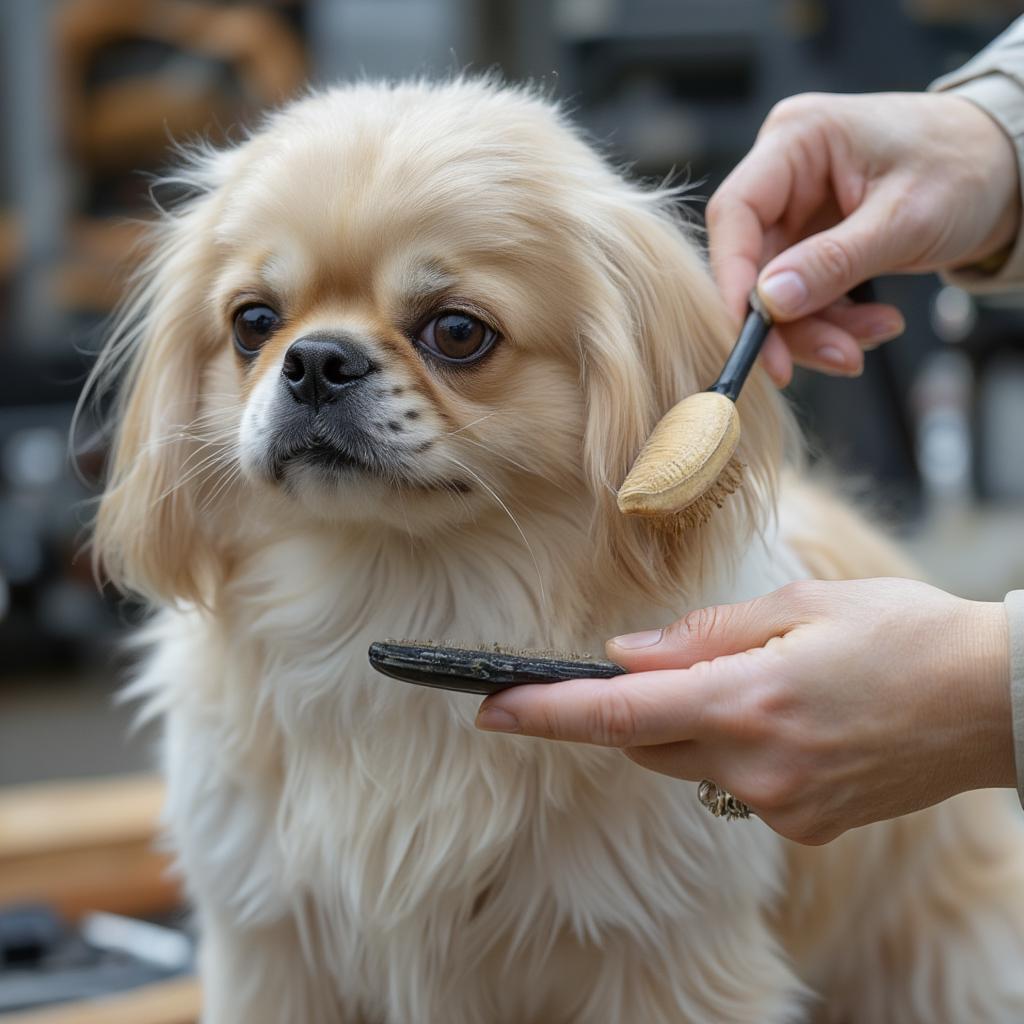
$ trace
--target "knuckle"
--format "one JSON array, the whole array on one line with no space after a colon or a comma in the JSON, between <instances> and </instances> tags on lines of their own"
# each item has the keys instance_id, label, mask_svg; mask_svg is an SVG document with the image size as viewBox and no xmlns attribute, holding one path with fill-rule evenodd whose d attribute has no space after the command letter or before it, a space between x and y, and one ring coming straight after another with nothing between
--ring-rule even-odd
<instances>
[{"instance_id":1,"label":"knuckle","mask_svg":"<svg viewBox=\"0 0 1024 1024\"><path fill-rule=\"evenodd\" d=\"M821 238L815 248L815 259L821 271L830 279L844 282L852 280L856 263L854 254L848 242L841 242L837 239L832 237Z\"/></svg>"},{"instance_id":2,"label":"knuckle","mask_svg":"<svg viewBox=\"0 0 1024 1024\"><path fill-rule=\"evenodd\" d=\"M569 733L569 724L563 714L559 713L558 708L545 706L539 712L535 712L532 723L524 723L526 732L551 738L562 738Z\"/></svg>"},{"instance_id":3,"label":"knuckle","mask_svg":"<svg viewBox=\"0 0 1024 1024\"><path fill-rule=\"evenodd\" d=\"M608 686L594 705L591 715L588 732L601 745L616 747L628 747L633 745L637 735L637 717L630 701L616 687Z\"/></svg>"},{"instance_id":4,"label":"knuckle","mask_svg":"<svg viewBox=\"0 0 1024 1024\"><path fill-rule=\"evenodd\" d=\"M814 823L810 815L802 809L798 810L779 808L771 815L771 827L780 834L789 840L805 845L814 827Z\"/></svg>"},{"instance_id":5,"label":"knuckle","mask_svg":"<svg viewBox=\"0 0 1024 1024\"><path fill-rule=\"evenodd\" d=\"M785 98L775 103L770 110L765 120L766 126L773 126L806 114L808 105L812 94L803 93Z\"/></svg>"},{"instance_id":6,"label":"knuckle","mask_svg":"<svg viewBox=\"0 0 1024 1024\"><path fill-rule=\"evenodd\" d=\"M661 752L645 747L634 746L630 747L619 748L624 756L636 765L646 770L679 778L683 778L671 760L665 758Z\"/></svg>"},{"instance_id":7,"label":"knuckle","mask_svg":"<svg viewBox=\"0 0 1024 1024\"><path fill-rule=\"evenodd\" d=\"M805 579L793 581L785 585L777 592L780 598L791 608L802 611L811 609L819 603L823 595L823 587L819 581Z\"/></svg>"},{"instance_id":8,"label":"knuckle","mask_svg":"<svg viewBox=\"0 0 1024 1024\"><path fill-rule=\"evenodd\" d=\"M936 196L922 189L913 180L905 180L892 184L887 192L884 212L889 215L895 229L902 231L920 231L935 223ZM956 195L948 195L948 201L956 203Z\"/></svg>"},{"instance_id":9,"label":"knuckle","mask_svg":"<svg viewBox=\"0 0 1024 1024\"><path fill-rule=\"evenodd\" d=\"M705 209L705 218L706 222L709 226L719 222L721 215L726 204L720 192L715 192L708 202Z\"/></svg>"},{"instance_id":10,"label":"knuckle","mask_svg":"<svg viewBox=\"0 0 1024 1024\"><path fill-rule=\"evenodd\" d=\"M809 846L820 846L829 842L838 835L838 831L829 824L818 820L813 816L805 812L801 812L792 818L788 819L784 826L777 830L787 838L802 845Z\"/></svg>"},{"instance_id":11,"label":"knuckle","mask_svg":"<svg viewBox=\"0 0 1024 1024\"><path fill-rule=\"evenodd\" d=\"M694 609L690 611L668 629L674 633L673 639L680 639L692 642L705 642L718 632L723 614L722 609L717 606L711 606Z\"/></svg>"},{"instance_id":12,"label":"knuckle","mask_svg":"<svg viewBox=\"0 0 1024 1024\"><path fill-rule=\"evenodd\" d=\"M738 209L744 205L743 200L735 195L730 181L727 179L718 190L710 198L705 208L705 223L708 229L713 232L718 228L726 224L730 217L735 215Z\"/></svg>"},{"instance_id":13,"label":"knuckle","mask_svg":"<svg viewBox=\"0 0 1024 1024\"><path fill-rule=\"evenodd\" d=\"M764 775L754 786L750 796L750 804L757 809L779 815L792 808L798 796L800 787L792 774L782 770L776 770Z\"/></svg>"},{"instance_id":14,"label":"knuckle","mask_svg":"<svg viewBox=\"0 0 1024 1024\"><path fill-rule=\"evenodd\" d=\"M728 719L728 732L732 741L747 744L761 744L771 740L772 728L773 700L760 692L754 693L752 686L737 705L731 709ZM757 687L759 692L763 687Z\"/></svg>"},{"instance_id":15,"label":"knuckle","mask_svg":"<svg viewBox=\"0 0 1024 1024\"><path fill-rule=\"evenodd\" d=\"M753 788L746 801L760 814L777 815L783 811L785 804L773 786L765 783L761 783Z\"/></svg>"},{"instance_id":16,"label":"knuckle","mask_svg":"<svg viewBox=\"0 0 1024 1024\"><path fill-rule=\"evenodd\" d=\"M839 830L831 826L823 825L819 825L806 832L802 841L804 845L813 846L823 846L830 842L840 834Z\"/></svg>"},{"instance_id":17,"label":"knuckle","mask_svg":"<svg viewBox=\"0 0 1024 1024\"><path fill-rule=\"evenodd\" d=\"M810 581L801 579L788 582L778 590L779 595L789 600L798 600L807 592Z\"/></svg>"}]
</instances>

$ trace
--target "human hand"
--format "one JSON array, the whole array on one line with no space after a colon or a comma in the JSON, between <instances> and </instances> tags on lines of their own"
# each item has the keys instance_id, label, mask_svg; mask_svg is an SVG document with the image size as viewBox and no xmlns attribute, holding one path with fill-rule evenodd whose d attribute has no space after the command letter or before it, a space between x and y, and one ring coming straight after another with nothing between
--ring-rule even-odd
<instances>
[{"instance_id":1,"label":"human hand","mask_svg":"<svg viewBox=\"0 0 1024 1024\"><path fill-rule=\"evenodd\" d=\"M606 653L632 673L609 680L572 680L554 684L518 686L485 699L476 724L486 730L617 747L640 766L685 780L711 779L748 804L775 831L800 843L821 844L856 826L908 813L969 789L1015 785L1009 682L1008 628L1003 605L962 600L927 585L899 578L838 582L799 582L748 603L697 610L665 629L611 640Z\"/></svg>"},{"instance_id":2,"label":"human hand","mask_svg":"<svg viewBox=\"0 0 1024 1024\"><path fill-rule=\"evenodd\" d=\"M706 210L711 262L720 290L736 319L743 317L748 294L755 284L778 325L766 342L762 359L775 384L783 387L791 377L794 362L829 373L855 376L863 367L862 351L899 335L904 320L894 307L880 304L854 305L841 299L853 286L884 273L924 272L969 265L996 254L1016 237L1021 212L1015 147L995 121L973 103L952 93L858 95L805 94L782 101L770 112L750 152L716 191Z\"/></svg>"}]
</instances>

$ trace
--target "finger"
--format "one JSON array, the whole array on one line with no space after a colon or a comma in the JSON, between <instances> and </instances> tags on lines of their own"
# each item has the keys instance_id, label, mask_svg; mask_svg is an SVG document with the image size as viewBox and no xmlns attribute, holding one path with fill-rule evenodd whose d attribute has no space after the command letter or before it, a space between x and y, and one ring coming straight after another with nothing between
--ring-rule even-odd
<instances>
[{"instance_id":1,"label":"finger","mask_svg":"<svg viewBox=\"0 0 1024 1024\"><path fill-rule=\"evenodd\" d=\"M858 351L868 351L902 334L905 326L902 314L893 306L877 303L856 303L840 301L825 309L819 315L779 326L768 335L761 356L762 362L774 384L781 389L791 382L794 363L830 374L854 375L860 372L862 361ZM833 349L823 357L818 354L821 348ZM825 320L836 332L822 325Z\"/></svg>"},{"instance_id":2,"label":"finger","mask_svg":"<svg viewBox=\"0 0 1024 1024\"><path fill-rule=\"evenodd\" d=\"M790 352L785 343L776 331L772 330L768 335L761 353L762 364L775 386L780 389L786 387L791 382L794 366Z\"/></svg>"},{"instance_id":3,"label":"finger","mask_svg":"<svg viewBox=\"0 0 1024 1024\"><path fill-rule=\"evenodd\" d=\"M888 229L892 218L889 204L882 198L874 198L867 201L834 227L810 236L774 258L760 273L757 287L761 297L776 321L793 321L821 310L867 279L897 268L903 259L904 244Z\"/></svg>"},{"instance_id":4,"label":"finger","mask_svg":"<svg viewBox=\"0 0 1024 1024\"><path fill-rule=\"evenodd\" d=\"M705 745L691 741L657 745L624 748L623 752L630 760L646 769L681 780L699 781L705 778L717 778L716 764L712 752Z\"/></svg>"},{"instance_id":5,"label":"finger","mask_svg":"<svg viewBox=\"0 0 1024 1024\"><path fill-rule=\"evenodd\" d=\"M709 258L713 275L727 308L737 321L742 320L747 308L748 297L756 282L760 265L764 234L764 228L755 210L742 200L728 196L720 199L715 207L709 206L708 217Z\"/></svg>"},{"instance_id":6,"label":"finger","mask_svg":"<svg viewBox=\"0 0 1024 1024\"><path fill-rule=\"evenodd\" d=\"M477 716L477 727L486 731L516 732L523 735L613 747L648 745L690 739L699 729L703 706L709 695L707 673L673 670L646 672L605 679L568 680L560 683L517 686L489 697L483 702Z\"/></svg>"},{"instance_id":7,"label":"finger","mask_svg":"<svg viewBox=\"0 0 1024 1024\"><path fill-rule=\"evenodd\" d=\"M740 604L715 606L693 610L669 626L659 631L619 636L609 641L606 647L608 657L635 673L649 673L657 670L689 668L697 663L762 647L772 638L783 635L800 621L800 615L784 591L777 591L764 597Z\"/></svg>"},{"instance_id":8,"label":"finger","mask_svg":"<svg viewBox=\"0 0 1024 1024\"><path fill-rule=\"evenodd\" d=\"M708 206L706 217L711 267L717 283L729 309L737 319L742 319L750 290L754 287L763 258L765 233L784 213L792 191L793 174L788 152L777 134L760 138L751 150L719 187Z\"/></svg>"},{"instance_id":9,"label":"finger","mask_svg":"<svg viewBox=\"0 0 1024 1024\"><path fill-rule=\"evenodd\" d=\"M901 335L905 329L905 322L902 314L896 306L880 303L859 303L842 300L828 307L817 315L852 336L862 349L874 347Z\"/></svg>"},{"instance_id":10,"label":"finger","mask_svg":"<svg viewBox=\"0 0 1024 1024\"><path fill-rule=\"evenodd\" d=\"M793 323L778 325L776 329L795 363L828 374L838 376L857 376L863 371L863 349L850 333L818 316L810 316Z\"/></svg>"},{"instance_id":11,"label":"finger","mask_svg":"<svg viewBox=\"0 0 1024 1024\"><path fill-rule=\"evenodd\" d=\"M893 307L877 304L836 303L819 314L777 326L776 330L787 347L794 363L832 375L857 376L863 369L863 352L900 335L904 328L903 316Z\"/></svg>"}]
</instances>

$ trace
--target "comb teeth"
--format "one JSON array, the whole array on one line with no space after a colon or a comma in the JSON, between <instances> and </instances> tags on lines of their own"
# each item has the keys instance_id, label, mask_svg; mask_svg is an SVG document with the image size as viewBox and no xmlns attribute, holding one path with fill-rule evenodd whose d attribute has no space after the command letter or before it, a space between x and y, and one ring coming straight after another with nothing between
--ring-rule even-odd
<instances>
[{"instance_id":1,"label":"comb teeth","mask_svg":"<svg viewBox=\"0 0 1024 1024\"><path fill-rule=\"evenodd\" d=\"M495 642L489 642L481 644L470 644L451 639L446 639L439 641L405 638L401 639L385 638L382 644L412 648L455 650L470 652L482 652L492 654L506 655L516 658L528 658L567 661L591 662L602 660L587 652L563 651L552 648L537 648L521 647Z\"/></svg>"}]
</instances>

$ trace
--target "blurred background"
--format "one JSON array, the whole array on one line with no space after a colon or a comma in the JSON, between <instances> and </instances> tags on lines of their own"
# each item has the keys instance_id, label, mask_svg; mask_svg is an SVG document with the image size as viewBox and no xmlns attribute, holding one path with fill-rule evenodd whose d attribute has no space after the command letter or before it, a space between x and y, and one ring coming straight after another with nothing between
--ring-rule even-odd
<instances>
[{"instance_id":1,"label":"blurred background","mask_svg":"<svg viewBox=\"0 0 1024 1024\"><path fill-rule=\"evenodd\" d=\"M306 86L358 75L403 75L498 67L509 80L533 79L566 100L591 135L646 177L682 170L705 198L746 151L772 104L799 91L915 90L960 64L1024 10L1024 4L986 0L354 0L219 2L192 0L9 0L0 6L3 49L0 167L0 782L113 771L146 763L146 737L123 741L128 712L109 705L118 677L114 639L137 618L136 609L96 590L82 545L92 497L66 456L70 417L93 351L132 266L133 244L151 208L153 179L172 163L171 140L229 140L263 111ZM931 277L879 281L880 296L906 311L906 337L870 355L865 376L854 382L801 374L790 391L811 437L843 480L881 497L884 519L903 533L935 580L965 595L994 598L1024 581L1024 312L1019 298L977 301ZM100 445L80 455L84 475L95 478L104 454Z\"/></svg>"},{"instance_id":2,"label":"blurred background","mask_svg":"<svg viewBox=\"0 0 1024 1024\"><path fill-rule=\"evenodd\" d=\"M6 0L1 4L0 179L0 785L127 772L150 766L150 738L144 730L128 736L130 712L111 701L120 679L116 640L139 618L138 609L96 589L81 549L103 451L98 442L81 453L82 481L66 456L73 407L103 326L124 287L140 225L149 215L154 177L169 166L171 140L238 138L240 126L306 86L364 74L393 76L497 68L510 80L533 79L566 100L590 134L643 177L683 170L705 198L748 148L767 111L781 98L800 91L918 90L980 49L1024 9L1006 0L254 0ZM965 596L993 599L1024 583L1024 306L1018 297L978 300L926 277L880 280L880 296L905 310L907 336L869 355L864 377L852 382L800 374L789 392L814 443L841 480L877 497L882 518L902 535L934 581Z\"/></svg>"},{"instance_id":3,"label":"blurred background","mask_svg":"<svg viewBox=\"0 0 1024 1024\"><path fill-rule=\"evenodd\" d=\"M785 95L808 90L914 90L964 61L1024 10L1024 5L994 0L459 0L298 0L256 3L182 0L9 0L0 7L3 50L0 167L0 782L113 771L146 763L145 736L123 742L127 713L109 706L118 679L115 637L138 617L132 606L96 591L82 546L91 509L89 483L103 463L101 445L80 455L87 482L77 479L66 453L71 414L93 351L132 266L133 243L151 210L153 178L172 164L171 140L231 140L243 125L305 86L360 75L402 75L497 67L511 80L534 79L567 101L589 133L644 177L682 170L705 198L746 151L769 108ZM884 519L904 534L935 580L965 595L995 598L1024 579L1024 307L1018 298L977 301L931 277L879 281L881 296L906 311L906 337L870 355L865 377L853 382L802 374L790 390L805 426L840 478L881 497Z\"/></svg>"}]
</instances>

